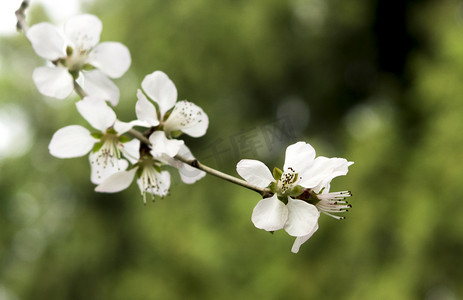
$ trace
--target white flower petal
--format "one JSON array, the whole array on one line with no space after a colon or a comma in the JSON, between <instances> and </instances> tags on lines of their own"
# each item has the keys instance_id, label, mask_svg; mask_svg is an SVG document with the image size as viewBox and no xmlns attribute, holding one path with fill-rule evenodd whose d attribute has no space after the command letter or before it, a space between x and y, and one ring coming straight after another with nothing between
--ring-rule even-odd
<instances>
[{"instance_id":1,"label":"white flower petal","mask_svg":"<svg viewBox=\"0 0 463 300\"><path fill-rule=\"evenodd\" d=\"M139 160L140 154L139 156L140 145L140 141L136 139L131 140L131 141L121 144L120 149L125 158L126 158L133 164L134 164Z\"/></svg>"},{"instance_id":2,"label":"white flower petal","mask_svg":"<svg viewBox=\"0 0 463 300\"><path fill-rule=\"evenodd\" d=\"M113 125L116 119L116 115L114 111L108 106L104 100L96 97L88 96L81 100L76 103L77 109L84 119L86 119L94 128L99 130L103 132Z\"/></svg>"},{"instance_id":3,"label":"white flower petal","mask_svg":"<svg viewBox=\"0 0 463 300\"><path fill-rule=\"evenodd\" d=\"M98 70L93 70L86 72L82 72L83 76L83 88L85 92L89 95L106 100L110 102L112 106L116 106L119 100L120 93L118 88L105 74Z\"/></svg>"},{"instance_id":4,"label":"white flower petal","mask_svg":"<svg viewBox=\"0 0 463 300\"><path fill-rule=\"evenodd\" d=\"M350 162L343 158L329 158L325 163L325 173L329 173L319 182L319 184L313 188L316 193L320 192L324 187L325 189L324 193L329 191L329 189L331 180L339 176L345 176L348 172L348 167L354 163Z\"/></svg>"},{"instance_id":5,"label":"white flower petal","mask_svg":"<svg viewBox=\"0 0 463 300\"><path fill-rule=\"evenodd\" d=\"M137 168L132 169L127 171L123 171L115 173L110 176L95 188L95 192L103 192L112 193L121 191L129 187L135 175Z\"/></svg>"},{"instance_id":6,"label":"white flower petal","mask_svg":"<svg viewBox=\"0 0 463 300\"><path fill-rule=\"evenodd\" d=\"M159 196L163 197L167 195L170 187L170 175L168 171L162 171L159 175L158 179L159 191Z\"/></svg>"},{"instance_id":7,"label":"white flower petal","mask_svg":"<svg viewBox=\"0 0 463 300\"><path fill-rule=\"evenodd\" d=\"M198 106L188 101L179 101L175 106L172 112L164 124L164 130L168 133L179 130L193 137L199 137L205 134L207 130L209 124L209 120L207 114Z\"/></svg>"},{"instance_id":8,"label":"white flower petal","mask_svg":"<svg viewBox=\"0 0 463 300\"><path fill-rule=\"evenodd\" d=\"M115 42L105 42L99 44L93 49L89 55L88 63L98 68L111 78L119 78L127 71L130 66L131 62L131 58L130 53L127 47L121 43Z\"/></svg>"},{"instance_id":9,"label":"white flower petal","mask_svg":"<svg viewBox=\"0 0 463 300\"><path fill-rule=\"evenodd\" d=\"M178 169L182 182L186 183L187 184L192 184L203 178L206 174L205 172L190 166L184 163L181 163L181 165Z\"/></svg>"},{"instance_id":10,"label":"white flower petal","mask_svg":"<svg viewBox=\"0 0 463 300\"><path fill-rule=\"evenodd\" d=\"M296 253L298 253L299 250L301 245L311 238L311 237L318 229L319 228L318 223L316 225L309 234L306 235L301 237L297 237L292 247L291 252Z\"/></svg>"},{"instance_id":11,"label":"white flower petal","mask_svg":"<svg viewBox=\"0 0 463 300\"><path fill-rule=\"evenodd\" d=\"M283 171L285 171L290 167L294 169L298 173L310 167L315 157L315 151L313 147L309 144L304 142L298 142L294 144L287 147L286 151L284 168Z\"/></svg>"},{"instance_id":12,"label":"white flower petal","mask_svg":"<svg viewBox=\"0 0 463 300\"><path fill-rule=\"evenodd\" d=\"M172 159L172 160L177 163L173 164L178 170L182 181L187 184L192 184L204 177L206 174L205 172L195 168L182 162ZM195 159L188 147L185 145L183 143L178 153L178 154L184 158L191 160Z\"/></svg>"},{"instance_id":13,"label":"white flower petal","mask_svg":"<svg viewBox=\"0 0 463 300\"><path fill-rule=\"evenodd\" d=\"M146 94L154 101L159 105L161 116L162 116L170 109L174 106L177 99L177 90L174 84L164 72L160 71L156 71L151 74L147 75L142 82L142 87Z\"/></svg>"},{"instance_id":14,"label":"white flower petal","mask_svg":"<svg viewBox=\"0 0 463 300\"><path fill-rule=\"evenodd\" d=\"M59 67L39 67L34 70L33 75L33 80L41 94L59 99L63 99L70 95L74 89L72 76L69 73L67 69Z\"/></svg>"},{"instance_id":15,"label":"white flower petal","mask_svg":"<svg viewBox=\"0 0 463 300\"><path fill-rule=\"evenodd\" d=\"M313 205L301 200L295 200L289 197L287 207L289 212L287 221L284 227L285 230L289 235L299 237L307 235L311 233L317 224L320 214L317 208Z\"/></svg>"},{"instance_id":16,"label":"white flower petal","mask_svg":"<svg viewBox=\"0 0 463 300\"><path fill-rule=\"evenodd\" d=\"M159 125L159 121L157 115L156 109L154 105L148 100L141 90L137 90L137 96L138 100L136 104L136 112L137 118L141 121L147 122L150 126L155 126Z\"/></svg>"},{"instance_id":17,"label":"white flower petal","mask_svg":"<svg viewBox=\"0 0 463 300\"><path fill-rule=\"evenodd\" d=\"M139 126L146 127L149 125L146 122L135 120L128 122L124 122L117 120L116 120L113 126L116 131L120 135L125 133L131 129L135 126Z\"/></svg>"},{"instance_id":18,"label":"white flower petal","mask_svg":"<svg viewBox=\"0 0 463 300\"><path fill-rule=\"evenodd\" d=\"M184 144L182 144L178 153L178 155L182 156L182 157L187 159L190 160L194 160L195 158L188 147Z\"/></svg>"},{"instance_id":19,"label":"white flower petal","mask_svg":"<svg viewBox=\"0 0 463 300\"><path fill-rule=\"evenodd\" d=\"M59 158L69 158L78 157L82 156L86 154L90 151L97 140L91 136L89 131L83 127L78 125L72 125L59 129L53 136L49 145L49 150L52 155Z\"/></svg>"},{"instance_id":20,"label":"white flower petal","mask_svg":"<svg viewBox=\"0 0 463 300\"><path fill-rule=\"evenodd\" d=\"M170 184L170 175L168 171L161 171L161 173L155 173L154 183L150 186L145 186L143 182L142 177L144 177L143 173L138 180L137 178L137 183L142 194L144 198L144 201L146 201L144 193L148 193L152 195L157 195L163 197L167 195L169 190Z\"/></svg>"},{"instance_id":21,"label":"white flower petal","mask_svg":"<svg viewBox=\"0 0 463 300\"><path fill-rule=\"evenodd\" d=\"M300 175L302 178L300 182L300 185L307 188L313 188L327 182L329 183L335 167L336 161L330 159L326 157L320 156L313 161L312 165L301 172Z\"/></svg>"},{"instance_id":22,"label":"white flower petal","mask_svg":"<svg viewBox=\"0 0 463 300\"><path fill-rule=\"evenodd\" d=\"M149 138L151 145L151 155L156 158L164 154L170 157L174 157L179 151L181 147L184 143L183 140L167 139L163 131L156 131L151 134Z\"/></svg>"},{"instance_id":23,"label":"white flower petal","mask_svg":"<svg viewBox=\"0 0 463 300\"><path fill-rule=\"evenodd\" d=\"M288 218L288 209L285 204L278 199L276 195L273 195L272 197L264 199L258 202L253 211L252 216L252 221L257 228L266 230L267 231L275 231L283 228Z\"/></svg>"},{"instance_id":24,"label":"white flower petal","mask_svg":"<svg viewBox=\"0 0 463 300\"><path fill-rule=\"evenodd\" d=\"M102 29L102 24L99 18L93 15L87 14L83 14L71 18L65 23L64 30L66 37L72 42L74 46L74 50L89 50L95 46L99 41L100 36Z\"/></svg>"},{"instance_id":25,"label":"white flower petal","mask_svg":"<svg viewBox=\"0 0 463 300\"><path fill-rule=\"evenodd\" d=\"M29 28L26 34L27 37L31 43L34 50L38 55L42 57L52 61L56 60L60 58L66 57L66 47L65 40L63 36L56 27L49 23L39 23Z\"/></svg>"},{"instance_id":26,"label":"white flower petal","mask_svg":"<svg viewBox=\"0 0 463 300\"><path fill-rule=\"evenodd\" d=\"M115 157L106 157L99 151L97 152L91 152L89 156L89 160L91 165L91 179L92 183L96 184L100 184L112 175L118 172L126 170L129 164L125 159L118 159Z\"/></svg>"},{"instance_id":27,"label":"white flower petal","mask_svg":"<svg viewBox=\"0 0 463 300\"><path fill-rule=\"evenodd\" d=\"M134 121L128 122L124 122L116 119L113 125L114 130L120 135L128 131L133 128L134 124L132 122Z\"/></svg>"},{"instance_id":28,"label":"white flower petal","mask_svg":"<svg viewBox=\"0 0 463 300\"><path fill-rule=\"evenodd\" d=\"M339 176L343 176L347 174L348 172L348 167L353 164L354 164L354 162L350 162L343 158L330 158L331 161L332 159L333 167L333 171L331 175L332 176L331 180L332 179Z\"/></svg>"},{"instance_id":29,"label":"white flower petal","mask_svg":"<svg viewBox=\"0 0 463 300\"><path fill-rule=\"evenodd\" d=\"M237 165L236 169L239 175L245 179L249 183L257 186L263 188L267 187L274 179L272 174L266 165L259 161L255 160L246 159L242 159Z\"/></svg>"}]
</instances>

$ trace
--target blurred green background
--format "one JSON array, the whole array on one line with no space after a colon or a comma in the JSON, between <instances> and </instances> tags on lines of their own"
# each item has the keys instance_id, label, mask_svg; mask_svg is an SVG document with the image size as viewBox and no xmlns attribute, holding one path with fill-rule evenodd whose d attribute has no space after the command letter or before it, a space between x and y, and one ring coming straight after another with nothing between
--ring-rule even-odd
<instances>
[{"instance_id":1,"label":"blurred green background","mask_svg":"<svg viewBox=\"0 0 463 300\"><path fill-rule=\"evenodd\" d=\"M333 180L332 191L351 189L353 208L342 222L322 215L319 230L297 255L290 252L293 239L281 231L272 235L255 228L249 219L259 195L209 176L192 186L181 184L176 175L169 197L144 206L136 184L119 194L96 194L90 181L88 159L59 160L48 154L47 146L54 131L69 124L87 124L79 117L71 99L60 101L41 96L31 80L32 69L43 64L22 34L0 39L0 299L459 299L463 299L463 95L463 2L452 0L402 1L372 0L222 0L128 1L104 0L88 3L84 10L100 17L104 24L102 39L121 41L131 49L133 63L127 75L116 81L122 93L117 112L122 121L134 119L135 93L145 75L161 69L176 83L180 98L195 102L209 114L210 126L206 137L186 140L197 157L205 163L235 175L235 165L242 157L262 160L270 167L283 165L285 147L301 139L314 145L319 155L345 157L355 162L347 176ZM46 12L37 5L29 11L31 23L47 20Z\"/></svg>"}]
</instances>

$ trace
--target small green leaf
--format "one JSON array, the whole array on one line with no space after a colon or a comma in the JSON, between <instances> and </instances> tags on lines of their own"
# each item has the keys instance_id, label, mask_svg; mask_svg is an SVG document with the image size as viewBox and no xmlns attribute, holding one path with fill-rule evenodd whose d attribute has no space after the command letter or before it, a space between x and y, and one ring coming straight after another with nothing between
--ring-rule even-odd
<instances>
[{"instance_id":1,"label":"small green leaf","mask_svg":"<svg viewBox=\"0 0 463 300\"><path fill-rule=\"evenodd\" d=\"M100 150L103 145L103 143L101 142L97 142L97 144L96 142L93 148L92 151L94 153Z\"/></svg>"},{"instance_id":2,"label":"small green leaf","mask_svg":"<svg viewBox=\"0 0 463 300\"><path fill-rule=\"evenodd\" d=\"M268 187L274 195L276 192L277 185L276 182L273 181L273 183L272 181Z\"/></svg>"},{"instance_id":3,"label":"small green leaf","mask_svg":"<svg viewBox=\"0 0 463 300\"><path fill-rule=\"evenodd\" d=\"M286 195L277 195L277 198L285 204L289 203L288 202L288 196Z\"/></svg>"},{"instance_id":4,"label":"small green leaf","mask_svg":"<svg viewBox=\"0 0 463 300\"><path fill-rule=\"evenodd\" d=\"M299 186L297 186L291 190L290 194L289 195L294 198L295 198L299 196L304 192L304 188L298 185Z\"/></svg>"},{"instance_id":5,"label":"small green leaf","mask_svg":"<svg viewBox=\"0 0 463 300\"><path fill-rule=\"evenodd\" d=\"M97 139L101 139L103 136L103 134L99 132L93 132L95 133L91 133L91 136Z\"/></svg>"},{"instance_id":6,"label":"small green leaf","mask_svg":"<svg viewBox=\"0 0 463 300\"><path fill-rule=\"evenodd\" d=\"M283 172L282 171L282 170L276 167L274 167L273 172L273 176L276 180L280 180Z\"/></svg>"},{"instance_id":7,"label":"small green leaf","mask_svg":"<svg viewBox=\"0 0 463 300\"><path fill-rule=\"evenodd\" d=\"M143 172L142 167L139 167L136 172L136 177L139 178L141 177L142 173Z\"/></svg>"},{"instance_id":8,"label":"small green leaf","mask_svg":"<svg viewBox=\"0 0 463 300\"><path fill-rule=\"evenodd\" d=\"M120 135L119 140L121 143L125 143L131 141L131 138L130 138L126 136L121 136Z\"/></svg>"},{"instance_id":9,"label":"small green leaf","mask_svg":"<svg viewBox=\"0 0 463 300\"><path fill-rule=\"evenodd\" d=\"M74 80L77 80L79 76L79 71L74 70L70 71L72 70L69 71L72 76Z\"/></svg>"},{"instance_id":10,"label":"small green leaf","mask_svg":"<svg viewBox=\"0 0 463 300\"><path fill-rule=\"evenodd\" d=\"M68 46L66 48L66 52L67 56L71 56L73 54L73 50L72 47Z\"/></svg>"},{"instance_id":11,"label":"small green leaf","mask_svg":"<svg viewBox=\"0 0 463 300\"><path fill-rule=\"evenodd\" d=\"M94 69L96 68L90 64L85 64L82 66L82 70L89 71L93 70Z\"/></svg>"},{"instance_id":12,"label":"small green leaf","mask_svg":"<svg viewBox=\"0 0 463 300\"><path fill-rule=\"evenodd\" d=\"M184 133L179 130L175 130L177 131L173 131L169 134L174 138L177 138L181 136L181 135Z\"/></svg>"},{"instance_id":13,"label":"small green leaf","mask_svg":"<svg viewBox=\"0 0 463 300\"><path fill-rule=\"evenodd\" d=\"M297 181L299 177L298 173L295 173L290 183L292 184L296 182Z\"/></svg>"},{"instance_id":14,"label":"small green leaf","mask_svg":"<svg viewBox=\"0 0 463 300\"><path fill-rule=\"evenodd\" d=\"M111 127L112 128L108 128L106 131L107 134L112 134L117 135L117 133L115 129Z\"/></svg>"},{"instance_id":15,"label":"small green leaf","mask_svg":"<svg viewBox=\"0 0 463 300\"><path fill-rule=\"evenodd\" d=\"M165 113L163 117L163 121L166 121L172 112L173 110L173 108L171 109Z\"/></svg>"}]
</instances>

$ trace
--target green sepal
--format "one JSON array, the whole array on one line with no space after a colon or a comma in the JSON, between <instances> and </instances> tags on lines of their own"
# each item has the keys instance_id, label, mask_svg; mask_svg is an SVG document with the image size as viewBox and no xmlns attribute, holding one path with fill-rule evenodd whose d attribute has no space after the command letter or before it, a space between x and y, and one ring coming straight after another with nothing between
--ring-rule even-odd
<instances>
[{"instance_id":1,"label":"green sepal","mask_svg":"<svg viewBox=\"0 0 463 300\"><path fill-rule=\"evenodd\" d=\"M74 80L77 80L79 76L79 71L75 70L71 71L71 70L69 71L72 76Z\"/></svg>"},{"instance_id":2,"label":"green sepal","mask_svg":"<svg viewBox=\"0 0 463 300\"><path fill-rule=\"evenodd\" d=\"M140 165L139 162L134 163L136 164L130 165L127 169L127 171L131 170L135 168L139 168Z\"/></svg>"},{"instance_id":3,"label":"green sepal","mask_svg":"<svg viewBox=\"0 0 463 300\"><path fill-rule=\"evenodd\" d=\"M117 135L117 132L114 128L110 127L112 128L108 128L106 131L107 134L112 134Z\"/></svg>"},{"instance_id":4,"label":"green sepal","mask_svg":"<svg viewBox=\"0 0 463 300\"><path fill-rule=\"evenodd\" d=\"M292 184L296 182L297 181L299 177L298 173L295 173L290 183Z\"/></svg>"},{"instance_id":5,"label":"green sepal","mask_svg":"<svg viewBox=\"0 0 463 300\"><path fill-rule=\"evenodd\" d=\"M276 180L280 180L283 172L282 170L276 167L274 167L273 170L273 176Z\"/></svg>"},{"instance_id":6,"label":"green sepal","mask_svg":"<svg viewBox=\"0 0 463 300\"><path fill-rule=\"evenodd\" d=\"M173 110L173 108L169 110L164 114L163 119L162 121L166 121L172 112Z\"/></svg>"},{"instance_id":7,"label":"green sepal","mask_svg":"<svg viewBox=\"0 0 463 300\"><path fill-rule=\"evenodd\" d=\"M273 181L273 183L272 181L268 187L273 194L275 194L276 193L277 185L275 181Z\"/></svg>"},{"instance_id":8,"label":"green sepal","mask_svg":"<svg viewBox=\"0 0 463 300\"><path fill-rule=\"evenodd\" d=\"M72 47L68 46L66 48L66 54L68 57L72 55L73 54L73 50Z\"/></svg>"},{"instance_id":9,"label":"green sepal","mask_svg":"<svg viewBox=\"0 0 463 300\"><path fill-rule=\"evenodd\" d=\"M159 173L161 173L161 171L162 171L160 167L156 165L153 166L155 170Z\"/></svg>"},{"instance_id":10,"label":"green sepal","mask_svg":"<svg viewBox=\"0 0 463 300\"><path fill-rule=\"evenodd\" d=\"M97 139L101 139L103 136L103 134L99 132L93 132L95 133L91 133L91 136Z\"/></svg>"},{"instance_id":11,"label":"green sepal","mask_svg":"<svg viewBox=\"0 0 463 300\"><path fill-rule=\"evenodd\" d=\"M130 138L126 136L120 136L119 138L119 142L124 143L131 141L131 138Z\"/></svg>"},{"instance_id":12,"label":"green sepal","mask_svg":"<svg viewBox=\"0 0 463 300\"><path fill-rule=\"evenodd\" d=\"M89 64L85 64L82 66L82 70L89 71L94 70L95 68L93 65Z\"/></svg>"},{"instance_id":13,"label":"green sepal","mask_svg":"<svg viewBox=\"0 0 463 300\"><path fill-rule=\"evenodd\" d=\"M143 173L142 167L139 167L136 172L136 177L139 178L141 177L142 171Z\"/></svg>"},{"instance_id":14,"label":"green sepal","mask_svg":"<svg viewBox=\"0 0 463 300\"><path fill-rule=\"evenodd\" d=\"M102 142L98 142L94 144L92 151L94 153L100 150L103 145L103 143Z\"/></svg>"},{"instance_id":15,"label":"green sepal","mask_svg":"<svg viewBox=\"0 0 463 300\"><path fill-rule=\"evenodd\" d=\"M180 137L183 133L182 131L178 130L174 131L173 131L170 133L171 137L176 138Z\"/></svg>"},{"instance_id":16,"label":"green sepal","mask_svg":"<svg viewBox=\"0 0 463 300\"><path fill-rule=\"evenodd\" d=\"M299 185L294 188L293 188L289 194L289 196L293 198L297 198L299 196L304 192L304 188L301 186Z\"/></svg>"},{"instance_id":17,"label":"green sepal","mask_svg":"<svg viewBox=\"0 0 463 300\"><path fill-rule=\"evenodd\" d=\"M277 198L285 204L289 203L288 202L288 196L284 195L277 195Z\"/></svg>"}]
</instances>

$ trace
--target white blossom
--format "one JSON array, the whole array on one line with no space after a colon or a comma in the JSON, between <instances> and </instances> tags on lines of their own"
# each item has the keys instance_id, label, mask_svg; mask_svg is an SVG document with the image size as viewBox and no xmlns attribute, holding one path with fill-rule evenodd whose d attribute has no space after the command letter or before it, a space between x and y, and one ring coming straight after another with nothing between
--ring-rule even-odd
<instances>
[{"instance_id":1,"label":"white blossom","mask_svg":"<svg viewBox=\"0 0 463 300\"><path fill-rule=\"evenodd\" d=\"M95 188L95 191L100 192L112 193L121 191L129 187L134 178L137 177L137 182L144 202L146 205L146 198L147 194L151 194L153 201L155 195L162 197L166 196L169 190L170 184L170 175L168 171L162 170L160 169L161 163L153 158L151 155L143 155L134 166L134 167L128 170L123 170L115 173L108 177Z\"/></svg>"},{"instance_id":2,"label":"white blossom","mask_svg":"<svg viewBox=\"0 0 463 300\"><path fill-rule=\"evenodd\" d=\"M194 160L195 158L187 146L185 145L183 140L172 139L168 139L163 131L155 131L150 136L151 149L150 154L162 163L170 165L176 168L179 172L182 181L188 184L192 184L204 177L206 173L178 160L174 158L177 155L189 160Z\"/></svg>"},{"instance_id":3,"label":"white blossom","mask_svg":"<svg viewBox=\"0 0 463 300\"><path fill-rule=\"evenodd\" d=\"M102 23L95 15L84 14L73 17L66 22L62 30L49 23L40 23L32 26L26 34L37 54L51 62L49 66L35 68L33 75L33 79L40 92L45 95L63 100L73 92L75 78L81 83L85 92L90 95L105 99L113 105L117 105L119 98L119 89L108 77L119 78L127 71L131 63L130 53L126 46L117 42L107 42L99 43L100 36L102 29Z\"/></svg>"},{"instance_id":4,"label":"white blossom","mask_svg":"<svg viewBox=\"0 0 463 300\"><path fill-rule=\"evenodd\" d=\"M320 215L320 211L329 214L333 212L343 212L348 208L347 204L343 199L347 196L347 192L333 193L327 193L331 180L338 176L347 174L348 166L353 163L341 158L315 157L315 150L309 143L299 142L287 147L283 171L275 168L273 174L261 161L244 159L237 164L237 172L248 182L261 188L270 188L274 194L270 197L265 198L258 203L253 211L251 219L256 227L272 232L283 228L289 235L297 237L291 252L297 253L300 246L312 236L318 228L318 219Z\"/></svg>"},{"instance_id":5,"label":"white blossom","mask_svg":"<svg viewBox=\"0 0 463 300\"><path fill-rule=\"evenodd\" d=\"M90 160L92 168L91 181L96 184L100 183L106 178L115 172L128 168L128 162L120 156L122 155L132 163L138 161L140 142L135 139L130 141L122 135L139 122L137 121L127 123L117 120L114 111L108 106L104 100L89 96L76 103L76 106L81 115L99 132L93 133L79 125L72 125L59 129L53 136L49 145L50 153L54 156L60 158L70 158L83 156L90 152Z\"/></svg>"},{"instance_id":6,"label":"white blossom","mask_svg":"<svg viewBox=\"0 0 463 300\"><path fill-rule=\"evenodd\" d=\"M208 117L202 109L196 105L188 101L184 100L177 102L177 90L174 84L166 74L161 71L156 71L145 77L142 83L143 92L139 89L137 94L138 100L136 104L136 112L138 119L145 122L148 126L152 127L159 126L159 130L163 130L168 138L175 137L180 133L184 133L193 137L200 137L205 134L209 123Z\"/></svg>"},{"instance_id":7,"label":"white blossom","mask_svg":"<svg viewBox=\"0 0 463 300\"><path fill-rule=\"evenodd\" d=\"M164 156L169 157L173 157L178 154L179 150L184 144L183 140L172 139L168 139L163 131L155 131L149 136L149 140L151 144L151 155L157 158L161 158Z\"/></svg>"},{"instance_id":8,"label":"white blossom","mask_svg":"<svg viewBox=\"0 0 463 300\"><path fill-rule=\"evenodd\" d=\"M205 134L207 130L209 122L208 117L202 109L196 105L185 100L177 102L177 90L174 84L164 72L160 71L156 71L151 74L147 75L142 82L142 90L138 90L137 94L136 113L138 120L143 123L145 127L153 128L154 129L149 138L151 145L151 155L163 163L171 165L178 169L183 182L190 184L195 182L205 176L205 173L175 159L175 155L180 155L185 158L191 160L195 159L184 142L174 138L184 133L193 137L199 137Z\"/></svg>"}]
</instances>

